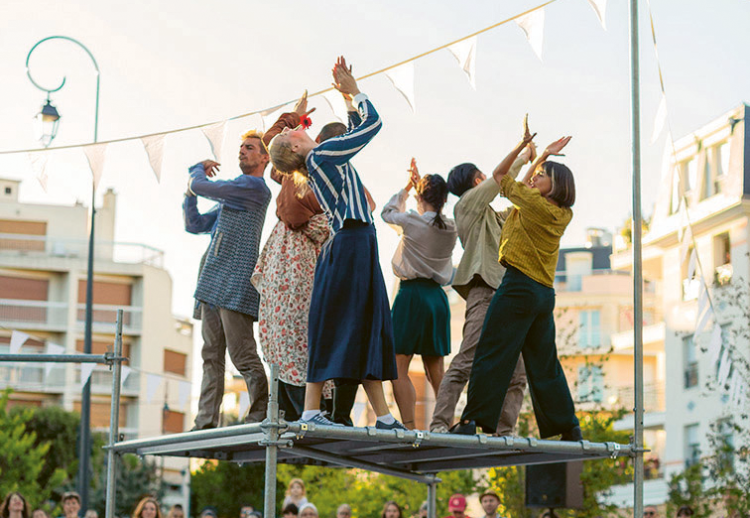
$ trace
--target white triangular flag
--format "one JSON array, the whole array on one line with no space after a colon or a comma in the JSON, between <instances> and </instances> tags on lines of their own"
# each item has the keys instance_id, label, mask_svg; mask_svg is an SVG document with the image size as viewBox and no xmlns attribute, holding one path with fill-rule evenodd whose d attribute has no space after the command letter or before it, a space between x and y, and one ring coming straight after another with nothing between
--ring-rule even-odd
<instances>
[{"instance_id":1,"label":"white triangular flag","mask_svg":"<svg viewBox=\"0 0 750 518\"><path fill-rule=\"evenodd\" d=\"M63 346L48 342L45 347L45 354L56 355L64 354L66 348ZM45 378L47 378L52 370L54 368L59 364L55 362L45 362Z\"/></svg>"},{"instance_id":2,"label":"white triangular flag","mask_svg":"<svg viewBox=\"0 0 750 518\"><path fill-rule=\"evenodd\" d=\"M713 367L718 360L721 353L722 341L722 333L721 326L717 324L713 328L712 333L710 339L708 351L709 352L710 364Z\"/></svg>"},{"instance_id":3,"label":"white triangular flag","mask_svg":"<svg viewBox=\"0 0 750 518\"><path fill-rule=\"evenodd\" d=\"M10 342L10 354L17 354L23 345L30 337L29 335L23 332L13 330Z\"/></svg>"},{"instance_id":4,"label":"white triangular flag","mask_svg":"<svg viewBox=\"0 0 750 518\"><path fill-rule=\"evenodd\" d=\"M690 280L694 278L695 274L697 258L697 254L695 249L693 249L690 258L688 265L688 272L687 279Z\"/></svg>"},{"instance_id":5,"label":"white triangular flag","mask_svg":"<svg viewBox=\"0 0 750 518\"><path fill-rule=\"evenodd\" d=\"M680 265L683 265L687 258L688 252L692 243L692 229L690 225L688 225L682 238L682 241L680 247Z\"/></svg>"},{"instance_id":6,"label":"white triangular flag","mask_svg":"<svg viewBox=\"0 0 750 518\"><path fill-rule=\"evenodd\" d=\"M45 192L47 192L47 188L48 176L46 172L46 169L48 158L47 152L33 152L28 154L32 169L37 179Z\"/></svg>"},{"instance_id":7,"label":"white triangular flag","mask_svg":"<svg viewBox=\"0 0 750 518\"><path fill-rule=\"evenodd\" d=\"M157 374L147 373L146 376L146 402L151 403L163 379L163 377Z\"/></svg>"},{"instance_id":8,"label":"white triangular flag","mask_svg":"<svg viewBox=\"0 0 750 518\"><path fill-rule=\"evenodd\" d=\"M182 410L185 406L188 400L190 393L191 384L187 381L179 381L178 386L178 408Z\"/></svg>"},{"instance_id":9,"label":"white triangular flag","mask_svg":"<svg viewBox=\"0 0 750 518\"><path fill-rule=\"evenodd\" d=\"M701 280L699 287L698 304L698 308L697 315L702 315L704 311L708 306L709 302L709 298L705 283Z\"/></svg>"},{"instance_id":10,"label":"white triangular flag","mask_svg":"<svg viewBox=\"0 0 750 518\"><path fill-rule=\"evenodd\" d=\"M606 4L607 0L588 0L589 3L594 10L601 23L604 30L606 30L606 21L605 17L606 9Z\"/></svg>"},{"instance_id":11,"label":"white triangular flag","mask_svg":"<svg viewBox=\"0 0 750 518\"><path fill-rule=\"evenodd\" d=\"M94 190L96 190L102 175L105 161L105 157L107 145L105 142L101 144L96 144L82 147L86 156L92 173Z\"/></svg>"},{"instance_id":12,"label":"white triangular flag","mask_svg":"<svg viewBox=\"0 0 750 518\"><path fill-rule=\"evenodd\" d=\"M709 306L696 325L695 334L696 337L700 335L700 334L713 316L713 311L710 306Z\"/></svg>"},{"instance_id":13,"label":"white triangular flag","mask_svg":"<svg viewBox=\"0 0 750 518\"><path fill-rule=\"evenodd\" d=\"M88 382L91 375L96 366L96 363L84 363L80 365L81 373L81 385L84 386Z\"/></svg>"},{"instance_id":14,"label":"white triangular flag","mask_svg":"<svg viewBox=\"0 0 750 518\"><path fill-rule=\"evenodd\" d=\"M665 125L667 118L667 107L666 96L662 93L661 101L658 107L655 119L654 126L651 138L651 144L655 143L659 137Z\"/></svg>"},{"instance_id":15,"label":"white triangular flag","mask_svg":"<svg viewBox=\"0 0 750 518\"><path fill-rule=\"evenodd\" d=\"M245 412L249 409L250 403L249 396L247 392L244 391L239 393L239 400L238 417L241 422L244 418Z\"/></svg>"},{"instance_id":16,"label":"white triangular flag","mask_svg":"<svg viewBox=\"0 0 750 518\"><path fill-rule=\"evenodd\" d=\"M516 24L522 29L525 34L528 41L538 58L542 61L542 53L544 33L545 10L541 8L519 17L515 19Z\"/></svg>"},{"instance_id":17,"label":"white triangular flag","mask_svg":"<svg viewBox=\"0 0 750 518\"><path fill-rule=\"evenodd\" d=\"M722 355L717 376L717 381L720 386L723 386L726 382L728 377L731 370L731 360L728 349L726 349Z\"/></svg>"},{"instance_id":18,"label":"white triangular flag","mask_svg":"<svg viewBox=\"0 0 750 518\"><path fill-rule=\"evenodd\" d=\"M346 104L340 92L336 90L332 90L322 94L322 96L331 109L335 117L348 126L348 116Z\"/></svg>"},{"instance_id":19,"label":"white triangular flag","mask_svg":"<svg viewBox=\"0 0 750 518\"><path fill-rule=\"evenodd\" d=\"M202 127L201 130L209 142L212 152L217 162L221 162L221 152L226 121L223 121Z\"/></svg>"},{"instance_id":20,"label":"white triangular flag","mask_svg":"<svg viewBox=\"0 0 750 518\"><path fill-rule=\"evenodd\" d=\"M466 74L471 86L476 90L475 75L475 69L476 51L477 37L475 36L468 39L455 43L447 48L457 60L459 65Z\"/></svg>"},{"instance_id":21,"label":"white triangular flag","mask_svg":"<svg viewBox=\"0 0 750 518\"><path fill-rule=\"evenodd\" d=\"M386 72L386 75L393 85L404 97L409 104L413 112L415 112L415 108L414 69L414 63L411 61Z\"/></svg>"},{"instance_id":22,"label":"white triangular flag","mask_svg":"<svg viewBox=\"0 0 750 518\"><path fill-rule=\"evenodd\" d=\"M124 365L121 368L121 390L125 385L127 380L133 370L131 367Z\"/></svg>"},{"instance_id":23,"label":"white triangular flag","mask_svg":"<svg viewBox=\"0 0 750 518\"><path fill-rule=\"evenodd\" d=\"M260 113L263 125L263 130L268 131L278 119L280 115L286 112L291 111L291 103L287 103L287 104L277 107L270 108L262 111Z\"/></svg>"},{"instance_id":24,"label":"white triangular flag","mask_svg":"<svg viewBox=\"0 0 750 518\"><path fill-rule=\"evenodd\" d=\"M148 157L150 165L157 179L157 182L160 183L160 178L162 165L164 141L166 134L159 134L140 138Z\"/></svg>"}]
</instances>

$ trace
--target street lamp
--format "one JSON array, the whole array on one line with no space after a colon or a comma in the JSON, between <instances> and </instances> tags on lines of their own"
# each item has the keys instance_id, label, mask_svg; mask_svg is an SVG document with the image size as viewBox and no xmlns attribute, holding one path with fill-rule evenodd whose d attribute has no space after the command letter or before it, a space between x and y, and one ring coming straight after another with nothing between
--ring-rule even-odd
<instances>
[{"instance_id":1,"label":"street lamp","mask_svg":"<svg viewBox=\"0 0 750 518\"><path fill-rule=\"evenodd\" d=\"M48 95L46 103L35 117L36 125L36 132L38 139L45 148L49 147L57 134L60 120L60 116L55 106L52 105Z\"/></svg>"},{"instance_id":2,"label":"street lamp","mask_svg":"<svg viewBox=\"0 0 750 518\"><path fill-rule=\"evenodd\" d=\"M98 142L98 118L99 108L100 74L97 62L91 52L81 42L66 36L50 36L39 41L32 47L27 56L26 63L27 76L34 86L47 93L47 102L37 118L43 124L51 124L50 133L42 133L42 139L49 135L49 141L41 140L46 148L55 137L58 128L60 116L56 109L50 102L50 94L58 91L65 85L66 77L56 88L48 89L38 84L33 78L29 69L29 62L32 54L37 47L47 41L56 39L69 41L75 44L85 51L90 58L96 71L96 96L93 143ZM91 379L89 377L82 391L80 432L79 459L78 490L81 497L81 506L84 510L88 508L88 495L90 483L90 455L91 449L90 418ZM94 253L95 205L95 186L92 175L92 188L90 230L88 252L84 344L84 354L92 354L93 286Z\"/></svg>"}]
</instances>

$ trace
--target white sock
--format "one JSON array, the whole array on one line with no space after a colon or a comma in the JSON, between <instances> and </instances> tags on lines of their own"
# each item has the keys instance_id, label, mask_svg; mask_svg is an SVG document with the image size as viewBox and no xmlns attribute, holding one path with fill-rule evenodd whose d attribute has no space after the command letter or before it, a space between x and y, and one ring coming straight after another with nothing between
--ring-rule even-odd
<instances>
[{"instance_id":1,"label":"white sock","mask_svg":"<svg viewBox=\"0 0 750 518\"><path fill-rule=\"evenodd\" d=\"M301 420L307 421L322 413L321 410L317 409L317 410L304 410L301 416Z\"/></svg>"},{"instance_id":2,"label":"white sock","mask_svg":"<svg viewBox=\"0 0 750 518\"><path fill-rule=\"evenodd\" d=\"M376 420L383 423L383 424L390 425L394 423L395 423L396 419L389 413L382 416L378 416Z\"/></svg>"}]
</instances>

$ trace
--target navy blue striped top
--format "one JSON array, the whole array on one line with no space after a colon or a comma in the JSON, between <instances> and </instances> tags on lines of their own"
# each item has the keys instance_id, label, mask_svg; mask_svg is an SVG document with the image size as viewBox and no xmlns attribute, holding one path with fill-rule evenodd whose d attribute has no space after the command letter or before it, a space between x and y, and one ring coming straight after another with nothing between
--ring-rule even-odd
<instances>
[{"instance_id":1,"label":"navy blue striped top","mask_svg":"<svg viewBox=\"0 0 750 518\"><path fill-rule=\"evenodd\" d=\"M353 101L361 117L361 122L342 135L325 141L314 148L306 158L310 184L321 206L328 216L334 233L342 228L346 219L352 219L370 223L374 223L368 204L363 185L355 169L349 161L376 135L382 126L381 119L365 94L358 94Z\"/></svg>"}]
</instances>

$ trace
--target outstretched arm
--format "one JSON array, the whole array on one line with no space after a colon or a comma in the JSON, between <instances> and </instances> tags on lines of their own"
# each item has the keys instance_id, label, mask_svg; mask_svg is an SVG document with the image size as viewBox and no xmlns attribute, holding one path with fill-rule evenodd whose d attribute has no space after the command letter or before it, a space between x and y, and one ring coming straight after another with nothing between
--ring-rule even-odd
<instances>
[{"instance_id":1,"label":"outstretched arm","mask_svg":"<svg viewBox=\"0 0 750 518\"><path fill-rule=\"evenodd\" d=\"M524 177L521 181L525 184L528 185L535 172L539 165L543 164L550 156L564 156L559 153L568 143L573 137L569 136L567 137L563 137L547 146L543 152L537 157L527 171Z\"/></svg>"},{"instance_id":2,"label":"outstretched arm","mask_svg":"<svg viewBox=\"0 0 750 518\"><path fill-rule=\"evenodd\" d=\"M493 177L498 185L501 185L502 178L510 171L511 167L521 152L532 143L533 139L537 133L531 134L528 127L528 115L525 116L524 123L524 134L523 138L493 171ZM529 154L534 152L532 147L530 149Z\"/></svg>"},{"instance_id":3,"label":"outstretched arm","mask_svg":"<svg viewBox=\"0 0 750 518\"><path fill-rule=\"evenodd\" d=\"M213 228L217 219L219 206L217 205L202 215L197 208L197 197L186 193L183 205L183 211L185 230L190 233L195 234L209 233Z\"/></svg>"}]
</instances>

